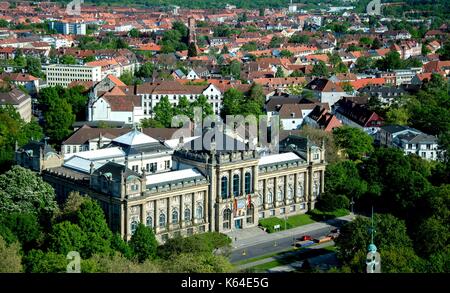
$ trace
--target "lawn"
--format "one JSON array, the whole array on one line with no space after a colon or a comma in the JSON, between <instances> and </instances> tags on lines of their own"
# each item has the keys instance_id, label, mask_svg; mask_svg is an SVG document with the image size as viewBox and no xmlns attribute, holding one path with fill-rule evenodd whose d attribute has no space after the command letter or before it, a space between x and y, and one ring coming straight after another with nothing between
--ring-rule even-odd
<instances>
[{"instance_id":1,"label":"lawn","mask_svg":"<svg viewBox=\"0 0 450 293\"><path fill-rule=\"evenodd\" d=\"M297 215L289 217L288 217L286 221L284 219L276 217L266 218L268 219L262 219L259 221L259 225L265 228L268 233L272 233L275 232L274 226L279 224L281 230L289 229L300 226L312 223L316 222L315 221L311 219L310 215L306 214L300 214L302 215Z\"/></svg>"},{"instance_id":2,"label":"lawn","mask_svg":"<svg viewBox=\"0 0 450 293\"><path fill-rule=\"evenodd\" d=\"M279 261L280 260L275 260L273 261L259 265L252 267L253 270L257 272L265 272L267 270L284 264Z\"/></svg>"}]
</instances>

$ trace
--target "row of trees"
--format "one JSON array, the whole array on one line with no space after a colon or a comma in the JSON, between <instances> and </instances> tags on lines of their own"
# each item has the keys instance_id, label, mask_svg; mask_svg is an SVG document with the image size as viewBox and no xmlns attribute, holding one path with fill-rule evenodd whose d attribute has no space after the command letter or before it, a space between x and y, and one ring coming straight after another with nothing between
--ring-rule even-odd
<instances>
[{"instance_id":1,"label":"row of trees","mask_svg":"<svg viewBox=\"0 0 450 293\"><path fill-rule=\"evenodd\" d=\"M17 165L0 177L0 260L0 272L65 272L68 262L65 257L69 251L78 251L82 259L81 266L82 272L225 272L231 270L231 266L224 256L212 252L222 247L222 254L228 252L231 240L224 235L217 233L208 233L185 238L170 239L165 245L159 246L151 228L139 224L130 241L124 241L120 236L109 229L103 212L98 203L90 198L81 196L77 193L71 193L60 209L56 203L54 190L36 174Z\"/></svg>"},{"instance_id":2,"label":"row of trees","mask_svg":"<svg viewBox=\"0 0 450 293\"><path fill-rule=\"evenodd\" d=\"M450 267L448 262L449 250L448 243L450 234L448 228L450 218L449 206L450 202L449 165L442 162L428 162L415 155L405 156L401 150L390 148L373 148L371 137L360 130L354 128L343 127L333 130L333 139L336 146L344 156L340 156L336 161L328 166L325 175L325 187L326 193L322 194L317 206L322 211L332 211L349 207L352 200L358 213L368 213L373 205L379 214L375 218L375 227L376 231L375 242L381 254L383 272L448 272ZM365 271L365 257L370 238L368 231L371 220L361 217L342 228L342 235L336 242L338 255L343 265L342 271L361 272Z\"/></svg>"}]
</instances>

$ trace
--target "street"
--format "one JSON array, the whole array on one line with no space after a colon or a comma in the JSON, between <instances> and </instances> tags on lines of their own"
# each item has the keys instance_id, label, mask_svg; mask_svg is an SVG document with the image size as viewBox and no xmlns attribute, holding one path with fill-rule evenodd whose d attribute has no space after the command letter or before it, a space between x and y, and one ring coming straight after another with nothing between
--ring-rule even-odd
<instances>
[{"instance_id":1,"label":"street","mask_svg":"<svg viewBox=\"0 0 450 293\"><path fill-rule=\"evenodd\" d=\"M302 236L308 234L314 238L326 235L335 227L333 225L328 227L319 229L311 231L307 233L302 233L296 234L272 241L265 242L246 247L233 250L229 260L233 263L256 257L286 250L293 247L294 239ZM242 253L245 252L245 255Z\"/></svg>"}]
</instances>

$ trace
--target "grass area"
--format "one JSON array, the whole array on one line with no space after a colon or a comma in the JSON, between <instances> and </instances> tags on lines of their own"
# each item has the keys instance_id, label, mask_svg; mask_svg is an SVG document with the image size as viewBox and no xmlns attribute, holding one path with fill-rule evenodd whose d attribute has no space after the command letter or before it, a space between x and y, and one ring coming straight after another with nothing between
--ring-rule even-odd
<instances>
[{"instance_id":1,"label":"grass area","mask_svg":"<svg viewBox=\"0 0 450 293\"><path fill-rule=\"evenodd\" d=\"M308 212L308 213L313 220L318 221L330 220L331 219L344 216L349 215L349 211L346 209L340 209L330 212L324 212L317 209L315 209Z\"/></svg>"},{"instance_id":2,"label":"grass area","mask_svg":"<svg viewBox=\"0 0 450 293\"><path fill-rule=\"evenodd\" d=\"M265 228L268 233L272 233L275 232L274 226L278 225L280 226L280 230L290 229L296 227L316 222L311 218L311 216L307 214L300 214L302 215L297 215L289 217L288 217L286 221L283 219L277 217L273 217L265 219L261 219L259 222L259 225Z\"/></svg>"},{"instance_id":3,"label":"grass area","mask_svg":"<svg viewBox=\"0 0 450 293\"><path fill-rule=\"evenodd\" d=\"M268 258L284 253L296 250L298 250L298 248L292 248L294 247L281 251L275 252L268 254L260 256L254 258L250 258L245 260L234 263L235 266L238 266L243 265L249 263L255 262L259 260Z\"/></svg>"},{"instance_id":4,"label":"grass area","mask_svg":"<svg viewBox=\"0 0 450 293\"><path fill-rule=\"evenodd\" d=\"M253 267L251 268L256 272L265 272L267 270L284 264L279 261L280 260L276 260Z\"/></svg>"}]
</instances>

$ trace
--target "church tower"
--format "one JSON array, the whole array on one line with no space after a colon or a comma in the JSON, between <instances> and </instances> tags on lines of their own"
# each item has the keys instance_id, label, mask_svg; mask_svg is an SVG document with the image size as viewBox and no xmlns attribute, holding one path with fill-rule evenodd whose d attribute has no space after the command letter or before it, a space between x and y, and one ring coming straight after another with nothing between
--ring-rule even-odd
<instances>
[{"instance_id":1,"label":"church tower","mask_svg":"<svg viewBox=\"0 0 450 293\"><path fill-rule=\"evenodd\" d=\"M188 44L190 44L193 42L197 47L196 36L196 25L195 18L193 17L189 17L188 20L188 25L189 33Z\"/></svg>"}]
</instances>

